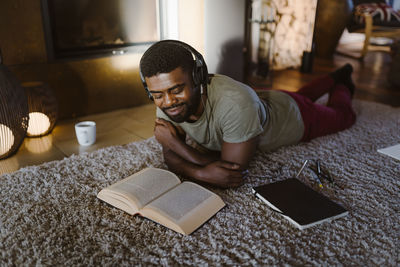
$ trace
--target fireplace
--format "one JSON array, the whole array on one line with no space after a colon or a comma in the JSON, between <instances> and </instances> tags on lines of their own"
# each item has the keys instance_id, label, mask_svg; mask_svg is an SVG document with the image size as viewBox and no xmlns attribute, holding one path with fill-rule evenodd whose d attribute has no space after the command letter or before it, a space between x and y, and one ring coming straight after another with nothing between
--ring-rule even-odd
<instances>
[{"instance_id":1,"label":"fireplace","mask_svg":"<svg viewBox=\"0 0 400 267\"><path fill-rule=\"evenodd\" d=\"M116 54L122 54L129 51L142 50L150 44L160 40L160 6L158 0L41 0L43 21L48 59L52 61L81 58L105 56Z\"/></svg>"}]
</instances>

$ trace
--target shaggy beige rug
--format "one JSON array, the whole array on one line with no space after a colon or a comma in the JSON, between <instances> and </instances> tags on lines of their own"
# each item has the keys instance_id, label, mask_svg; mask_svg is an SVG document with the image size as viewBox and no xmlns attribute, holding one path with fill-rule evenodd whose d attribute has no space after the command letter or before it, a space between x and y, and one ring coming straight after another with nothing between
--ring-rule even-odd
<instances>
[{"instance_id":1,"label":"shaggy beige rug","mask_svg":"<svg viewBox=\"0 0 400 267\"><path fill-rule=\"evenodd\" d=\"M357 122L351 129L305 143L281 149L273 153L258 153L250 167L250 176L242 187L227 190L210 188L222 197L227 206L190 236L183 236L144 218L129 215L104 203L96 198L96 194L103 188L148 166L165 168L160 147L154 138L122 146L111 147L23 169L0 177L0 265L116 265L245 265L319 265L400 266L400 161L378 153L377 149L400 143L400 109L369 102L355 101L354 105L358 116ZM336 180L345 189L335 192L330 188L322 189L322 193L347 208L350 214L330 223L325 223L300 231L278 214L272 211L251 193L251 187L287 178L295 174L305 159L320 159L331 171ZM310 178L310 173L306 170L299 179L318 190Z\"/></svg>"}]
</instances>

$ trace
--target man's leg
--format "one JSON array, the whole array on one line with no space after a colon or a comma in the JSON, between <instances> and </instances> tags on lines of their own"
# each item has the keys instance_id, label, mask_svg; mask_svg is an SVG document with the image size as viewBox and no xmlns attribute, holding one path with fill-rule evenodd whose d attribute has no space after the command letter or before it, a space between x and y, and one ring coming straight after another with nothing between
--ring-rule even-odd
<instances>
[{"instance_id":1,"label":"man's leg","mask_svg":"<svg viewBox=\"0 0 400 267\"><path fill-rule=\"evenodd\" d=\"M325 75L312 81L299 89L296 93L304 96L308 98L313 102L314 102L323 95L331 91L332 88L337 84L343 84L347 86L350 90L352 95L354 91L354 85L352 81L351 76L353 69L350 64L347 64L342 67L327 75Z\"/></svg>"},{"instance_id":2,"label":"man's leg","mask_svg":"<svg viewBox=\"0 0 400 267\"><path fill-rule=\"evenodd\" d=\"M301 112L305 127L305 132L302 141L308 141L314 138L338 132L347 128L354 124L356 117L355 112L353 111L351 102L352 96L350 89L346 86L342 84L337 84L330 90L330 94L327 106L322 105L312 102L311 99L300 94L287 92L296 100Z\"/></svg>"},{"instance_id":3,"label":"man's leg","mask_svg":"<svg viewBox=\"0 0 400 267\"><path fill-rule=\"evenodd\" d=\"M329 75L325 75L310 81L312 82L308 83L299 89L296 93L303 96L308 98L313 102L314 102L323 95L327 93L332 89L335 84L335 82L333 78Z\"/></svg>"},{"instance_id":4,"label":"man's leg","mask_svg":"<svg viewBox=\"0 0 400 267\"><path fill-rule=\"evenodd\" d=\"M351 92L349 88L342 84L337 84L332 90L330 94L328 102L326 106L315 104L314 111L313 121L309 122L310 131L309 132L309 140L317 137L326 135L341 131L348 128L354 124L356 119L356 115L352 107L352 96Z\"/></svg>"}]
</instances>

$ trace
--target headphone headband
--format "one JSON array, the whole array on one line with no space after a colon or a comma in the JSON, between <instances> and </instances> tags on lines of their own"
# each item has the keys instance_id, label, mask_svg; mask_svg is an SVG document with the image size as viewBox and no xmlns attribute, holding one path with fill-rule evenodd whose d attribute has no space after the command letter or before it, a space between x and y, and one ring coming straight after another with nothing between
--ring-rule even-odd
<instances>
[{"instance_id":1,"label":"headphone headband","mask_svg":"<svg viewBox=\"0 0 400 267\"><path fill-rule=\"evenodd\" d=\"M190 45L180 41L176 40L161 40L152 45L153 46L157 44L164 43L170 43L182 47L191 53L194 58L194 64L192 72L192 78L195 88L200 86L201 90L201 95L203 92L203 88L207 88L208 78L208 72L206 64L202 55ZM150 99L153 100L153 98L149 90L143 74L141 70L141 62L140 60L139 68L139 72L142 83ZM144 53L143 57L149 51L151 47Z\"/></svg>"}]
</instances>

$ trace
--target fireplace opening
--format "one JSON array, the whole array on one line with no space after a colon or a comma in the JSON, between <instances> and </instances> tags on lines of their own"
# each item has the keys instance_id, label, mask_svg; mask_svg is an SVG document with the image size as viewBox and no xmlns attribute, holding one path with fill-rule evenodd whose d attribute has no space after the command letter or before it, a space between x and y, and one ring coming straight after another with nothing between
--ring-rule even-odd
<instances>
[{"instance_id":1,"label":"fireplace opening","mask_svg":"<svg viewBox=\"0 0 400 267\"><path fill-rule=\"evenodd\" d=\"M151 44L161 39L160 22L160 5L158 0L41 0L43 21L48 58L50 61L54 61L66 59L98 57L119 54L134 51L140 51L144 50Z\"/></svg>"}]
</instances>

